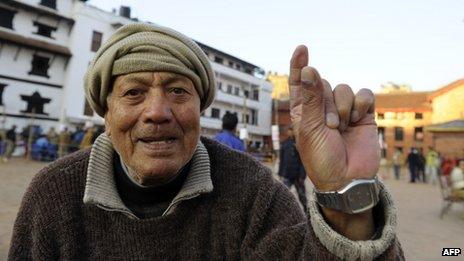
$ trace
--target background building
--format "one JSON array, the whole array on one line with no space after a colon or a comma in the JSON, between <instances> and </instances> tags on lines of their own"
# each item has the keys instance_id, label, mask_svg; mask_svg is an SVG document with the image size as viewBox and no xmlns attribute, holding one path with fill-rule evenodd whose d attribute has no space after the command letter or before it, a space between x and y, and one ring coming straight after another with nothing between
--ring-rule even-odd
<instances>
[{"instance_id":1,"label":"background building","mask_svg":"<svg viewBox=\"0 0 464 261\"><path fill-rule=\"evenodd\" d=\"M0 94L1 128L6 128L14 124L23 127L29 124L39 124L46 129L56 125L60 121L65 87L66 74L72 53L68 46L72 29L75 21L72 17L73 1L63 1L37 0L19 1L5 0L0 2Z\"/></svg>"},{"instance_id":2,"label":"background building","mask_svg":"<svg viewBox=\"0 0 464 261\"><path fill-rule=\"evenodd\" d=\"M395 149L402 151L406 156L411 148L425 149L432 145L431 135L425 132L425 127L431 122L432 114L432 108L427 99L429 92L403 92L397 93L396 92L385 94L376 94L376 121L378 126L379 138L381 142L382 152L382 157L390 159Z\"/></svg>"},{"instance_id":3,"label":"background building","mask_svg":"<svg viewBox=\"0 0 464 261\"><path fill-rule=\"evenodd\" d=\"M287 138L286 132L286 128L291 125L290 112L289 101L290 97L289 94L288 75L269 72L267 76L267 80L273 84L274 88L272 93L273 103L273 117L272 121L273 125L277 125L279 132L279 141L282 142Z\"/></svg>"},{"instance_id":4,"label":"background building","mask_svg":"<svg viewBox=\"0 0 464 261\"><path fill-rule=\"evenodd\" d=\"M426 153L429 146L433 147L442 154L451 157L464 157L464 80L462 79L451 83L450 84L431 92L413 92L409 89L405 88L392 88L388 87L389 91L378 94L376 94L376 119L378 126L379 134L382 144L382 156L390 160L395 149L401 150L405 156L411 148L416 148Z\"/></svg>"},{"instance_id":5,"label":"background building","mask_svg":"<svg viewBox=\"0 0 464 261\"><path fill-rule=\"evenodd\" d=\"M103 125L103 119L94 114L86 100L83 88L83 78L88 66L99 47L122 25L134 22L137 18L132 18L130 8L122 6L119 11L107 12L77 0L3 0L0 4L0 107L2 130L14 124L21 128L31 124L40 126L46 131L51 127L74 126L89 123ZM210 59L217 78L217 98L210 108L202 114L201 123L203 128L202 133L207 136L214 136L221 128L221 118L227 111L237 114L240 121L239 128L246 128L248 132L248 139L254 147L262 147L265 139L270 135L271 115L271 99L272 85L264 79L264 70L254 65L201 43L198 43Z\"/></svg>"}]
</instances>

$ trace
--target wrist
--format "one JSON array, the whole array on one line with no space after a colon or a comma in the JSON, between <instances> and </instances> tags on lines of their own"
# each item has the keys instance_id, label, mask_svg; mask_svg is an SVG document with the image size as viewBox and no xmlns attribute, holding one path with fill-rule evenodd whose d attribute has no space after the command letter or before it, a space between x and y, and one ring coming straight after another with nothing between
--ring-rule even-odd
<instances>
[{"instance_id":1,"label":"wrist","mask_svg":"<svg viewBox=\"0 0 464 261\"><path fill-rule=\"evenodd\" d=\"M350 214L346 213L336 210L324 207L321 207L322 213L328 224L336 231L340 234L352 240L367 240L371 239L374 234L375 230L372 208L364 212L355 214Z\"/></svg>"}]
</instances>

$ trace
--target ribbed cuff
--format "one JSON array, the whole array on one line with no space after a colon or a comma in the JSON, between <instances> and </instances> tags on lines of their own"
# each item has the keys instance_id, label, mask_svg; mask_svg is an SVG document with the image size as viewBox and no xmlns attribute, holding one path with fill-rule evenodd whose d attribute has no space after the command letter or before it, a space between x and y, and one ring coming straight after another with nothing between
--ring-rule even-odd
<instances>
[{"instance_id":1,"label":"ribbed cuff","mask_svg":"<svg viewBox=\"0 0 464 261\"><path fill-rule=\"evenodd\" d=\"M376 228L376 230L381 231L381 235L374 238L374 240L360 241L353 241L341 235L331 228L324 219L316 201L314 190L311 194L308 204L311 224L316 235L320 242L334 255L344 260L371 260L379 256L387 250L394 241L395 237L395 231L397 222L396 217L396 209L394 205L393 200L383 183L379 182L380 188L380 200L377 206L381 208L380 212L383 216L384 223L383 228Z\"/></svg>"}]
</instances>

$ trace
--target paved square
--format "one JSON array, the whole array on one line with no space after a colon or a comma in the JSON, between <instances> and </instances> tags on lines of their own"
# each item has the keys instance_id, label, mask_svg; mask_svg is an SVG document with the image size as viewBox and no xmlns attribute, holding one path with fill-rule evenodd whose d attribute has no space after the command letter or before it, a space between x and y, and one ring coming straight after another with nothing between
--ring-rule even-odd
<instances>
[{"instance_id":1,"label":"paved square","mask_svg":"<svg viewBox=\"0 0 464 261\"><path fill-rule=\"evenodd\" d=\"M399 181L385 178L385 182L394 196L398 209L398 235L408 260L433 260L442 259L441 255L442 247L459 247L464 250L464 205L454 205L450 211L443 219L438 218L442 203L439 187L426 184L408 184L405 177ZM15 158L7 163L0 162L0 260L6 260L13 223L23 194L34 174L47 164ZM462 254L459 258L445 257L443 259L462 260ZM403 171L404 176L407 171Z\"/></svg>"}]
</instances>

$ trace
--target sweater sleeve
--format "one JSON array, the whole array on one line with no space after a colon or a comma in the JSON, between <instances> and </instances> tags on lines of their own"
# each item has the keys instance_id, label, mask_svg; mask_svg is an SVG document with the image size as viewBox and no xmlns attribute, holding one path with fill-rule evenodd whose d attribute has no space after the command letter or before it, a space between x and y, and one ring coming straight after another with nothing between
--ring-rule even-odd
<instances>
[{"instance_id":1,"label":"sweater sleeve","mask_svg":"<svg viewBox=\"0 0 464 261\"><path fill-rule=\"evenodd\" d=\"M58 258L52 254L51 251L53 249L52 230L44 220L42 214L47 211L47 207L40 200L40 191L34 188L36 182L32 182L24 196L17 216L14 225L12 237L8 256L8 260L55 260Z\"/></svg>"},{"instance_id":2,"label":"sweater sleeve","mask_svg":"<svg viewBox=\"0 0 464 261\"><path fill-rule=\"evenodd\" d=\"M378 222L380 227L376 229L382 233L376 239L364 241L353 241L337 233L325 222L313 197L310 198L308 218L304 215L295 198L283 185L273 180L264 183L260 188L254 203L250 216L249 225L241 249L242 259L249 260L336 260L340 259L347 260L370 260L374 259L383 260L400 260L404 259L401 247L395 235L396 213L390 196L384 187L382 187L380 209L382 222Z\"/></svg>"}]
</instances>

